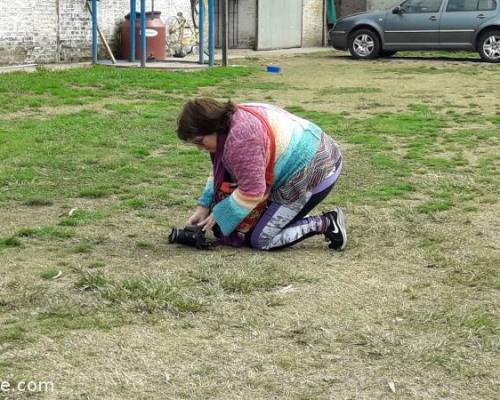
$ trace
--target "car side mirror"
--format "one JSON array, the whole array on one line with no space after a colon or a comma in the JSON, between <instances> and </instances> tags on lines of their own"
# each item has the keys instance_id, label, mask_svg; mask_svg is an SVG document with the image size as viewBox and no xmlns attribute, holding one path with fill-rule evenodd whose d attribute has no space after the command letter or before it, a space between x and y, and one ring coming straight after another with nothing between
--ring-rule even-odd
<instances>
[{"instance_id":1,"label":"car side mirror","mask_svg":"<svg viewBox=\"0 0 500 400\"><path fill-rule=\"evenodd\" d=\"M395 14L402 14L403 10L400 6L395 6L397 7L393 8L392 13Z\"/></svg>"}]
</instances>

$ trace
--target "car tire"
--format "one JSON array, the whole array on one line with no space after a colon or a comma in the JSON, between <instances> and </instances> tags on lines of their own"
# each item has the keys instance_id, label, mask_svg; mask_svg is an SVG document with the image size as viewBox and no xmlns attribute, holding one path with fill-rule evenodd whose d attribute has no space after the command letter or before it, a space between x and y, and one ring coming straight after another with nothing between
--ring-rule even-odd
<instances>
[{"instance_id":1,"label":"car tire","mask_svg":"<svg viewBox=\"0 0 500 400\"><path fill-rule=\"evenodd\" d=\"M500 30L494 30L486 33L481 36L479 40L478 47L479 53L482 59L487 62L496 63L500 63Z\"/></svg>"},{"instance_id":2,"label":"car tire","mask_svg":"<svg viewBox=\"0 0 500 400\"><path fill-rule=\"evenodd\" d=\"M368 29L361 29L354 32L350 35L349 42L349 50L352 56L357 59L373 59L379 56L380 48L380 41L377 34L373 31Z\"/></svg>"},{"instance_id":3,"label":"car tire","mask_svg":"<svg viewBox=\"0 0 500 400\"><path fill-rule=\"evenodd\" d=\"M397 52L397 51L388 51L381 50L379 54L380 57L384 57L386 58L394 56Z\"/></svg>"}]
</instances>

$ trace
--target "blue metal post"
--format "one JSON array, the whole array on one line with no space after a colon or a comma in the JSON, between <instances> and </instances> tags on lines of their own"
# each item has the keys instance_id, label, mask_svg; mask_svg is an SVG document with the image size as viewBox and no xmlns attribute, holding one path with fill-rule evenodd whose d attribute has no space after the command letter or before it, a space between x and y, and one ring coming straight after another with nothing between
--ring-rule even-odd
<instances>
[{"instance_id":1,"label":"blue metal post","mask_svg":"<svg viewBox=\"0 0 500 400\"><path fill-rule=\"evenodd\" d=\"M97 0L92 0L92 56L93 64L97 64L98 47L97 28Z\"/></svg>"},{"instance_id":2,"label":"blue metal post","mask_svg":"<svg viewBox=\"0 0 500 400\"><path fill-rule=\"evenodd\" d=\"M209 25L209 66L213 66L214 64L214 0L208 0Z\"/></svg>"},{"instance_id":3,"label":"blue metal post","mask_svg":"<svg viewBox=\"0 0 500 400\"><path fill-rule=\"evenodd\" d=\"M129 35L130 39L130 62L134 62L136 58L136 0L130 0L130 31Z\"/></svg>"},{"instance_id":4,"label":"blue metal post","mask_svg":"<svg viewBox=\"0 0 500 400\"><path fill-rule=\"evenodd\" d=\"M204 46L205 42L204 33L204 0L199 0L199 24L198 22L199 30L199 64L204 64Z\"/></svg>"},{"instance_id":5,"label":"blue metal post","mask_svg":"<svg viewBox=\"0 0 500 400\"><path fill-rule=\"evenodd\" d=\"M146 53L146 0L141 0L141 67L145 67L147 54Z\"/></svg>"}]
</instances>

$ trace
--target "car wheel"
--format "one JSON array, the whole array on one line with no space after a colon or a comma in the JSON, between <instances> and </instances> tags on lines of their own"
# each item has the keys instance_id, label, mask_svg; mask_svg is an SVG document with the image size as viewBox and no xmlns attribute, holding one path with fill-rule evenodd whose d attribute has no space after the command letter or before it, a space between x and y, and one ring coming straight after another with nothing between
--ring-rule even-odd
<instances>
[{"instance_id":1,"label":"car wheel","mask_svg":"<svg viewBox=\"0 0 500 400\"><path fill-rule=\"evenodd\" d=\"M371 59L375 58L379 55L380 49L380 41L376 33L370 30L366 29L363 29L356 31L350 36L349 45L349 50L351 54L354 58L361 59Z\"/></svg>"},{"instance_id":2,"label":"car wheel","mask_svg":"<svg viewBox=\"0 0 500 400\"><path fill-rule=\"evenodd\" d=\"M379 56L382 57L390 57L394 56L397 52L398 51L382 51L384 50L380 51Z\"/></svg>"},{"instance_id":3,"label":"car wheel","mask_svg":"<svg viewBox=\"0 0 500 400\"><path fill-rule=\"evenodd\" d=\"M500 62L500 30L494 30L487 33L480 37L479 44L479 52L481 57L484 61L496 63Z\"/></svg>"}]
</instances>

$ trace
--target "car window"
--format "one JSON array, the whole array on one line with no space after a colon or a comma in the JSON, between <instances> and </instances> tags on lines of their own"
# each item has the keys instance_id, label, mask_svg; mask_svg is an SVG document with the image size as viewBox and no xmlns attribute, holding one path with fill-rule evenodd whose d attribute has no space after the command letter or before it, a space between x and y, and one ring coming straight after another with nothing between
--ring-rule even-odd
<instances>
[{"instance_id":1,"label":"car window","mask_svg":"<svg viewBox=\"0 0 500 400\"><path fill-rule=\"evenodd\" d=\"M497 6L497 1L495 0L479 0L478 5L478 11L485 11L496 10Z\"/></svg>"},{"instance_id":2,"label":"car window","mask_svg":"<svg viewBox=\"0 0 500 400\"><path fill-rule=\"evenodd\" d=\"M403 2L400 7L407 13L432 13L439 12L442 0L408 0Z\"/></svg>"},{"instance_id":3,"label":"car window","mask_svg":"<svg viewBox=\"0 0 500 400\"><path fill-rule=\"evenodd\" d=\"M447 6L446 11L449 12L470 11L477 11L478 4L478 0L449 0Z\"/></svg>"}]
</instances>

